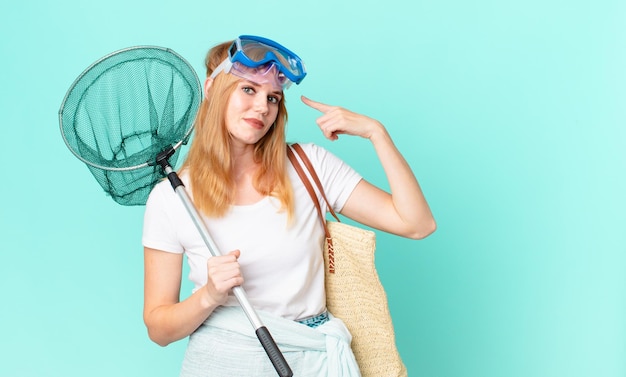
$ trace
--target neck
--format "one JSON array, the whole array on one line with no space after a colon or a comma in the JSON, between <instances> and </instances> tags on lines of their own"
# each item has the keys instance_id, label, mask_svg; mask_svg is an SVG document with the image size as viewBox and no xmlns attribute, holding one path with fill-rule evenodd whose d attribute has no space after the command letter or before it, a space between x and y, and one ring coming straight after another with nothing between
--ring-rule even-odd
<instances>
[{"instance_id":1,"label":"neck","mask_svg":"<svg viewBox=\"0 0 626 377\"><path fill-rule=\"evenodd\" d=\"M238 157L234 155L233 162L232 176L235 184L235 194L234 205L247 205L255 203L262 199L263 195L256 189L253 182L259 166L259 164L254 161L252 153L248 153Z\"/></svg>"},{"instance_id":2,"label":"neck","mask_svg":"<svg viewBox=\"0 0 626 377\"><path fill-rule=\"evenodd\" d=\"M259 164L254 161L254 145L241 145L233 144L231 146L232 176L238 185L247 181L250 182L252 177Z\"/></svg>"}]
</instances>

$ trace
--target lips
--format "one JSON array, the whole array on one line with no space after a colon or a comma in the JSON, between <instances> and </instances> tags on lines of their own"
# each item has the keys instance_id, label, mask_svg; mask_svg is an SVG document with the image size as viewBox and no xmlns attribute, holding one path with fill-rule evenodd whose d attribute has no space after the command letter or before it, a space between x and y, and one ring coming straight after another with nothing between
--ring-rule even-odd
<instances>
[{"instance_id":1,"label":"lips","mask_svg":"<svg viewBox=\"0 0 626 377\"><path fill-rule=\"evenodd\" d=\"M260 120L253 118L245 118L244 120L250 125L255 128L259 129L263 129L264 127L264 123Z\"/></svg>"}]
</instances>

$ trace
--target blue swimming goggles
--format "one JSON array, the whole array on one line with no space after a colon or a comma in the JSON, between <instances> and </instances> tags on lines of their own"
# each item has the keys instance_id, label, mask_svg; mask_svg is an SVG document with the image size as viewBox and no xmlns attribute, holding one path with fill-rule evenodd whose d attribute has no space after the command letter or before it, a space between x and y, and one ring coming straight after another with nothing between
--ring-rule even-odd
<instances>
[{"instance_id":1,"label":"blue swimming goggles","mask_svg":"<svg viewBox=\"0 0 626 377\"><path fill-rule=\"evenodd\" d=\"M235 39L228 51L228 56L212 73L210 77L214 78L221 72L230 73L260 84L270 83L284 91L293 83L299 84L307 74L303 61L295 54L283 46L271 40L257 36L243 35Z\"/></svg>"}]
</instances>

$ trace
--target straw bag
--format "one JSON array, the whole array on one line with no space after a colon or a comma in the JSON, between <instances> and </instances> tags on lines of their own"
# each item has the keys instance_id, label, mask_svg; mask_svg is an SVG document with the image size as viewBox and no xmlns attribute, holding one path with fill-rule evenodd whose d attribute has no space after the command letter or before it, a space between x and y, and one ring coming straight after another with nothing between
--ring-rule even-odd
<instances>
[{"instance_id":1,"label":"straw bag","mask_svg":"<svg viewBox=\"0 0 626 377\"><path fill-rule=\"evenodd\" d=\"M396 348L394 330L388 307L387 298L375 268L374 258L375 246L375 232L341 223L327 200L321 183L307 156L298 144L294 144L288 150L288 156L314 202L326 233L326 239L324 252L327 305L328 310L346 324L353 337L351 346L363 377L407 377L407 371ZM330 212L337 221L326 221L311 183L291 149L296 151L325 201Z\"/></svg>"}]
</instances>

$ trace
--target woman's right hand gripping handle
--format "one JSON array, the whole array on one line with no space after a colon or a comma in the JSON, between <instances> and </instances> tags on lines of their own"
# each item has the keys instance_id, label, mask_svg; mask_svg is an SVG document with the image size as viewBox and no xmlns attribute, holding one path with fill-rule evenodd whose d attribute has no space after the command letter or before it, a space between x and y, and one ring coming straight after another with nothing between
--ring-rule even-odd
<instances>
[{"instance_id":1,"label":"woman's right hand gripping handle","mask_svg":"<svg viewBox=\"0 0 626 377\"><path fill-rule=\"evenodd\" d=\"M190 296L182 301L179 300L181 286L183 255L149 248L145 247L144 252L144 319L150 339L162 346L184 338L188 336L197 329L216 308L224 303L233 287L244 284L238 260L241 251L236 250L224 255L209 258L207 262L208 279L206 285L196 291Z\"/></svg>"}]
</instances>

